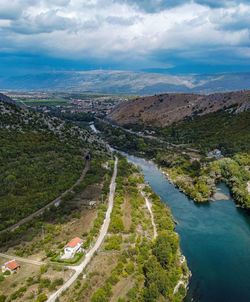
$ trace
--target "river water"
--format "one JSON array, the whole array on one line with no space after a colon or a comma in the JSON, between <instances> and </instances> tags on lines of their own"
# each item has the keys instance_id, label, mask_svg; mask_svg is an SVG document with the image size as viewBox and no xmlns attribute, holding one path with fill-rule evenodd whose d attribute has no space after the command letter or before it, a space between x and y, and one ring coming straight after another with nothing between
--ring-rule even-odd
<instances>
[{"instance_id":1,"label":"river water","mask_svg":"<svg viewBox=\"0 0 250 302\"><path fill-rule=\"evenodd\" d=\"M250 302L250 217L242 210L236 207L230 196L228 188L223 184L219 184L218 189L224 195L223 199L203 204L196 204L167 181L155 164L140 158L123 153L132 164L138 165L142 168L142 172L145 177L145 181L148 181L153 190L161 197L162 201L167 203L174 217L179 222L176 227L176 231L180 236L180 244L182 251L186 258L192 275L187 296L185 302L195 301L204 302Z\"/></svg>"}]
</instances>

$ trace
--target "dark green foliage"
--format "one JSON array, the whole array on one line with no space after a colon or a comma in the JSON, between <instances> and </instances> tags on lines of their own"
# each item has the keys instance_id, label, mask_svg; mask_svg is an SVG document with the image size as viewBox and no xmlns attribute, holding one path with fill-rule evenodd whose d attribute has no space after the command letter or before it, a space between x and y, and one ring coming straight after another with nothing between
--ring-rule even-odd
<instances>
[{"instance_id":1,"label":"dark green foliage","mask_svg":"<svg viewBox=\"0 0 250 302\"><path fill-rule=\"evenodd\" d=\"M250 148L250 125L249 121L250 117L250 111L245 112L238 114L233 113L233 108L228 110L220 110L216 112L200 116L195 116L189 119L172 125L162 129L156 129L157 133L169 142L177 143L189 143L203 151L207 152L215 148L221 149L224 155L232 155L241 152L249 152Z\"/></svg>"},{"instance_id":2,"label":"dark green foliage","mask_svg":"<svg viewBox=\"0 0 250 302\"><path fill-rule=\"evenodd\" d=\"M0 230L8 226L13 224L37 210L60 195L64 191L70 187L79 177L84 166L84 160L82 156L82 150L73 146L66 145L54 136L29 132L24 134L18 133L10 133L6 131L0 130L0 160L3 164L0 168L0 182L3 184L0 189Z\"/></svg>"},{"instance_id":3,"label":"dark green foliage","mask_svg":"<svg viewBox=\"0 0 250 302\"><path fill-rule=\"evenodd\" d=\"M248 210L250 209L250 196L247 189L247 183L250 178L250 173L246 170L245 166L248 166L250 163L250 158L248 154L237 154L232 159L228 158L222 159L218 161L211 164L211 172L219 174L221 176L218 179L226 182L230 189L231 194L235 201L239 204L244 208Z\"/></svg>"},{"instance_id":4,"label":"dark green foliage","mask_svg":"<svg viewBox=\"0 0 250 302\"><path fill-rule=\"evenodd\" d=\"M5 302L6 300L6 296L4 295L0 295L0 302Z\"/></svg>"},{"instance_id":5,"label":"dark green foliage","mask_svg":"<svg viewBox=\"0 0 250 302\"><path fill-rule=\"evenodd\" d=\"M160 233L156 240L155 244L152 250L153 255L155 255L158 261L162 266L165 269L169 267L173 258L173 255L176 255L179 244L178 238L176 234L173 232L164 232Z\"/></svg>"}]
</instances>

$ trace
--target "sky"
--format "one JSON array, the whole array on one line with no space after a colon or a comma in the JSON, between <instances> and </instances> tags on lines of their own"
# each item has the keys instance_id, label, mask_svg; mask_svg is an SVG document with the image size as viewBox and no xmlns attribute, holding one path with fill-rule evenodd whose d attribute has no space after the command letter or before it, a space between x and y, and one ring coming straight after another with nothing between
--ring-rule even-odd
<instances>
[{"instance_id":1,"label":"sky","mask_svg":"<svg viewBox=\"0 0 250 302\"><path fill-rule=\"evenodd\" d=\"M95 69L145 71L177 74L194 73L205 73L250 71L250 0L80 0L0 0L0 76L9 75L17 75L29 73L71 70L91 70Z\"/></svg>"}]
</instances>

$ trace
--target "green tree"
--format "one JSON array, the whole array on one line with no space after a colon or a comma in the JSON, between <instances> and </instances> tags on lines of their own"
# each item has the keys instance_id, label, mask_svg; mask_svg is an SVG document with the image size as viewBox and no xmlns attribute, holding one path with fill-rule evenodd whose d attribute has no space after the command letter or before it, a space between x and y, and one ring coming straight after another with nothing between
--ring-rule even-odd
<instances>
[{"instance_id":1,"label":"green tree","mask_svg":"<svg viewBox=\"0 0 250 302\"><path fill-rule=\"evenodd\" d=\"M108 300L107 301L107 296L105 290L101 289L97 289L94 293L91 298L91 302L107 302Z\"/></svg>"}]
</instances>

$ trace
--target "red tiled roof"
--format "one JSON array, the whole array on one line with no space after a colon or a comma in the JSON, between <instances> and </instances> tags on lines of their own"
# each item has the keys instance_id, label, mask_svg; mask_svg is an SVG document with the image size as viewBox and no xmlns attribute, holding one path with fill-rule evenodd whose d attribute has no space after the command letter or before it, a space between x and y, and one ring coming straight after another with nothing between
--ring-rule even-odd
<instances>
[{"instance_id":1,"label":"red tiled roof","mask_svg":"<svg viewBox=\"0 0 250 302\"><path fill-rule=\"evenodd\" d=\"M5 266L9 268L10 270L14 270L18 268L19 266L19 264L14 260L12 261L11 261L7 263L5 263Z\"/></svg>"},{"instance_id":2,"label":"red tiled roof","mask_svg":"<svg viewBox=\"0 0 250 302\"><path fill-rule=\"evenodd\" d=\"M83 240L77 237L75 238L73 238L70 242L65 245L66 248L68 246L73 248L79 243L83 243Z\"/></svg>"}]
</instances>

